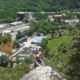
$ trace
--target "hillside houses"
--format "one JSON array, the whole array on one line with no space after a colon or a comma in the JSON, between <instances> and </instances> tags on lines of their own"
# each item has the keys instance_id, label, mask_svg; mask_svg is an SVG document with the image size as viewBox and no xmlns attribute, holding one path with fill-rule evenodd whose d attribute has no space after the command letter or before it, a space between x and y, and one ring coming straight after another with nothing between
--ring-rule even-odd
<instances>
[{"instance_id":1,"label":"hillside houses","mask_svg":"<svg viewBox=\"0 0 80 80\"><path fill-rule=\"evenodd\" d=\"M51 15L47 18L51 21L62 21L67 19L67 18L66 14L61 15L63 14L59 14L57 15L56 13L55 15Z\"/></svg>"},{"instance_id":2,"label":"hillside houses","mask_svg":"<svg viewBox=\"0 0 80 80\"><path fill-rule=\"evenodd\" d=\"M41 44L42 39L47 38L47 36L35 36L34 38L33 36L31 43L34 44Z\"/></svg>"},{"instance_id":3,"label":"hillside houses","mask_svg":"<svg viewBox=\"0 0 80 80\"><path fill-rule=\"evenodd\" d=\"M65 19L67 20L63 20L63 22L68 23L79 23L79 19Z\"/></svg>"},{"instance_id":4,"label":"hillside houses","mask_svg":"<svg viewBox=\"0 0 80 80\"><path fill-rule=\"evenodd\" d=\"M71 24L72 23L77 23L75 24L79 23L80 20L78 18L70 19L68 18L66 14L60 14L56 15L57 14L53 15L49 15L48 17L49 21L52 21L50 22L54 21L67 23Z\"/></svg>"},{"instance_id":5,"label":"hillside houses","mask_svg":"<svg viewBox=\"0 0 80 80\"><path fill-rule=\"evenodd\" d=\"M33 20L33 13L31 12L17 12L17 20L20 21L24 21L26 19L30 21L31 20Z\"/></svg>"}]
</instances>

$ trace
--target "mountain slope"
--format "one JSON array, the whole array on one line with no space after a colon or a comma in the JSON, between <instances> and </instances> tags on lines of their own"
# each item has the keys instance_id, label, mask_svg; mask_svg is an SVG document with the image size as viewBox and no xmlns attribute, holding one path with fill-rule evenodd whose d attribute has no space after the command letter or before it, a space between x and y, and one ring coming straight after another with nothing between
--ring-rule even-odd
<instances>
[{"instance_id":1,"label":"mountain slope","mask_svg":"<svg viewBox=\"0 0 80 80\"><path fill-rule=\"evenodd\" d=\"M8 19L15 19L16 12L19 11L55 11L59 10L74 9L80 9L80 0L0 0L0 22L2 18L3 19L8 17Z\"/></svg>"}]
</instances>

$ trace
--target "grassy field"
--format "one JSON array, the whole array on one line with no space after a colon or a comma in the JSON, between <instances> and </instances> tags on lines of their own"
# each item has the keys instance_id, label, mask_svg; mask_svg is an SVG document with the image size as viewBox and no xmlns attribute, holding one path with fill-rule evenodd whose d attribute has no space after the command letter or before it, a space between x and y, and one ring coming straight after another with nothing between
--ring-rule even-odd
<instances>
[{"instance_id":1,"label":"grassy field","mask_svg":"<svg viewBox=\"0 0 80 80\"><path fill-rule=\"evenodd\" d=\"M55 39L49 40L49 42L48 42L48 47L50 49L51 53L53 56L51 56L51 58L49 59L49 61L45 61L46 64L48 64L50 66L53 67L61 76L66 77L66 75L65 75L65 70L66 70L67 63L69 59L68 55L69 53L67 52L67 53L62 53L58 51L58 49L60 47L61 44L64 44L65 46L70 47L69 45L71 45L72 44L72 36L66 36L66 35L58 38L55 38ZM56 52L54 53L54 52ZM55 54L56 53L56 54Z\"/></svg>"},{"instance_id":2,"label":"grassy field","mask_svg":"<svg viewBox=\"0 0 80 80\"><path fill-rule=\"evenodd\" d=\"M48 47L51 51L52 52L56 52L59 46L62 44L68 45L71 44L72 40L72 37L70 36L61 36L63 37L56 38L48 41Z\"/></svg>"}]
</instances>

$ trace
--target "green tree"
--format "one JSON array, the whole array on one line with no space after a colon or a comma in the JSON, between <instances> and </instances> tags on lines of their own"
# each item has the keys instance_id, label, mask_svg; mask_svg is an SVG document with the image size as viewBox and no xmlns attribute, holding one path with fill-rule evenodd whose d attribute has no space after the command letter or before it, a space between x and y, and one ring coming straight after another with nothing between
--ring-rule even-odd
<instances>
[{"instance_id":1,"label":"green tree","mask_svg":"<svg viewBox=\"0 0 80 80\"><path fill-rule=\"evenodd\" d=\"M48 15L44 13L37 12L33 15L35 16L37 20L46 20L48 17Z\"/></svg>"},{"instance_id":2,"label":"green tree","mask_svg":"<svg viewBox=\"0 0 80 80\"><path fill-rule=\"evenodd\" d=\"M48 39L43 39L41 43L41 45L43 48L44 49L48 48L47 47L48 41Z\"/></svg>"},{"instance_id":3,"label":"green tree","mask_svg":"<svg viewBox=\"0 0 80 80\"><path fill-rule=\"evenodd\" d=\"M32 64L32 60L31 57L25 57L25 58L24 62L28 64L28 65Z\"/></svg>"},{"instance_id":4,"label":"green tree","mask_svg":"<svg viewBox=\"0 0 80 80\"><path fill-rule=\"evenodd\" d=\"M78 52L75 52L75 55L74 53L71 57L70 55L70 59L66 73L67 77L68 80L79 80L80 78L80 67L79 69L80 65L80 51L76 51Z\"/></svg>"},{"instance_id":5,"label":"green tree","mask_svg":"<svg viewBox=\"0 0 80 80\"><path fill-rule=\"evenodd\" d=\"M2 36L2 42L6 44L7 42L11 42L12 40L10 36L11 35L5 34L6 35Z\"/></svg>"},{"instance_id":6,"label":"green tree","mask_svg":"<svg viewBox=\"0 0 80 80\"><path fill-rule=\"evenodd\" d=\"M1 57L0 55L0 66L7 67L8 62L9 60L7 56L2 55Z\"/></svg>"},{"instance_id":7,"label":"green tree","mask_svg":"<svg viewBox=\"0 0 80 80\"><path fill-rule=\"evenodd\" d=\"M20 32L22 31L18 31L17 35L16 36L17 39L19 39L25 36L26 35L24 31Z\"/></svg>"},{"instance_id":8,"label":"green tree","mask_svg":"<svg viewBox=\"0 0 80 80\"><path fill-rule=\"evenodd\" d=\"M19 48L20 46L20 41L19 40L15 40L13 43L13 47L15 48Z\"/></svg>"},{"instance_id":9,"label":"green tree","mask_svg":"<svg viewBox=\"0 0 80 80\"><path fill-rule=\"evenodd\" d=\"M79 80L80 78L80 67L79 69L80 65L80 44L79 46L80 42L80 38L77 38L77 40L73 45L71 53L72 53L69 57L69 60L66 71L67 80ZM74 52L72 52L72 51L73 51Z\"/></svg>"}]
</instances>

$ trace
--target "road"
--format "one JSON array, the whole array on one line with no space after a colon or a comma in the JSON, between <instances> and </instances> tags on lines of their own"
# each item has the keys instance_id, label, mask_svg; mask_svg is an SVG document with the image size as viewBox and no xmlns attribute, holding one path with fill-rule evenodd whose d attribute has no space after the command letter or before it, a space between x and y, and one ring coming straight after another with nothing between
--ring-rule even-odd
<instances>
[{"instance_id":1,"label":"road","mask_svg":"<svg viewBox=\"0 0 80 80\"><path fill-rule=\"evenodd\" d=\"M31 44L32 39L30 38L28 38L27 42L24 42L24 46L19 49L19 50L9 57L10 60L12 58L21 52L25 47L31 47L32 45L32 47L36 46Z\"/></svg>"},{"instance_id":2,"label":"road","mask_svg":"<svg viewBox=\"0 0 80 80\"><path fill-rule=\"evenodd\" d=\"M19 49L19 50L9 57L9 59L13 58L15 56L26 47L24 46Z\"/></svg>"}]
</instances>

